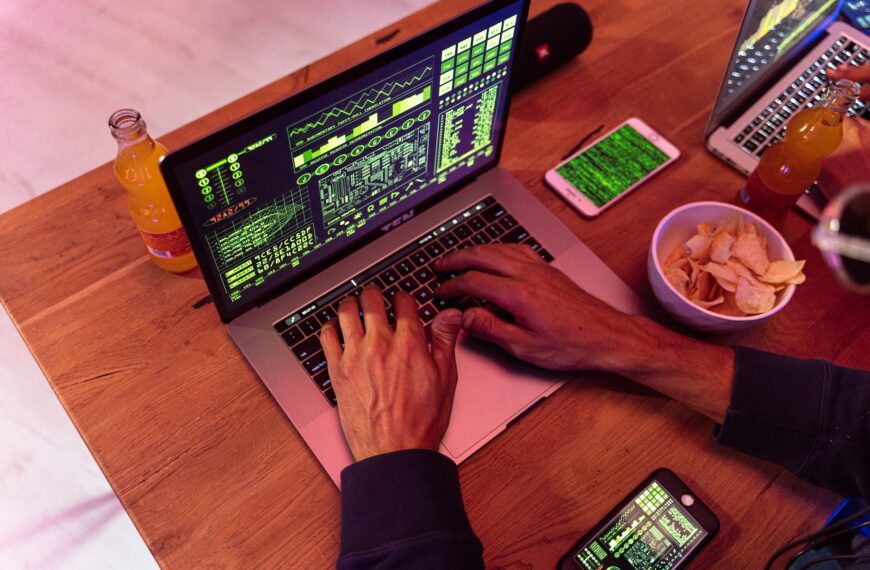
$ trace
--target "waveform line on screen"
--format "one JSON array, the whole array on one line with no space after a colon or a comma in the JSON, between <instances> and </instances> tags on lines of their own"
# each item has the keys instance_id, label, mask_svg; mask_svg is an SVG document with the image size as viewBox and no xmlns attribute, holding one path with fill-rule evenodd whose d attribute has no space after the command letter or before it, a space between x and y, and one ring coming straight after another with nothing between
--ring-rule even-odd
<instances>
[{"instance_id":1,"label":"waveform line on screen","mask_svg":"<svg viewBox=\"0 0 870 570\"><path fill-rule=\"evenodd\" d=\"M384 96L388 97L397 89L408 87L423 79L432 70L432 66L426 66L420 74L412 76L409 80L405 81L392 82L392 85L388 84L376 89L369 89L364 92L362 98L355 101L351 101L345 109L334 108L327 112L324 112L316 122L308 122L305 126L298 128L294 128L290 133L290 138L300 134L304 134L311 129L322 126L331 118L336 118L342 115L350 116L355 112L377 102L379 96ZM386 85L390 85L388 90Z\"/></svg>"}]
</instances>

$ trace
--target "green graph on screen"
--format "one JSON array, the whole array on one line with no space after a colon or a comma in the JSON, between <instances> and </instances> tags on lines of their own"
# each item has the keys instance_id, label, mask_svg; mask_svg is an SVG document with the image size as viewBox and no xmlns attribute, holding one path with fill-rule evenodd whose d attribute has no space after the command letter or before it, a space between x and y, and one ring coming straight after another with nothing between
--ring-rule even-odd
<instances>
[{"instance_id":1,"label":"green graph on screen","mask_svg":"<svg viewBox=\"0 0 870 570\"><path fill-rule=\"evenodd\" d=\"M426 79L431 78L432 66L427 64L423 69L411 74L406 80L390 81L377 88L371 88L364 91L355 99L351 99L344 107L336 106L322 113L317 120L290 129L289 136L291 140L300 135L305 134L312 129L326 125L330 120L342 118L342 116L351 117L369 108L383 99L388 99L394 92L414 85Z\"/></svg>"},{"instance_id":2,"label":"green graph on screen","mask_svg":"<svg viewBox=\"0 0 870 570\"><path fill-rule=\"evenodd\" d=\"M236 264L271 244L276 243L291 236L313 223L307 192L297 190L282 195L271 203L255 210L247 216L241 215L237 218L231 218L207 236L207 241L216 265L220 271L236 269Z\"/></svg>"},{"instance_id":3,"label":"green graph on screen","mask_svg":"<svg viewBox=\"0 0 870 570\"><path fill-rule=\"evenodd\" d=\"M319 146L310 148L299 154L294 155L294 168L300 168L313 161L365 135L409 110L431 100L431 86L426 85L418 92L411 95L392 104L391 109L385 114L374 113L358 124L352 127L349 133L339 134L329 137L325 143Z\"/></svg>"},{"instance_id":4,"label":"green graph on screen","mask_svg":"<svg viewBox=\"0 0 870 570\"><path fill-rule=\"evenodd\" d=\"M294 170L298 172L314 164L356 141L361 140L378 130L401 124L406 114L433 99L432 80L434 65L431 57L394 74L388 78L359 91L330 107L323 109L286 128L291 152Z\"/></svg>"}]
</instances>

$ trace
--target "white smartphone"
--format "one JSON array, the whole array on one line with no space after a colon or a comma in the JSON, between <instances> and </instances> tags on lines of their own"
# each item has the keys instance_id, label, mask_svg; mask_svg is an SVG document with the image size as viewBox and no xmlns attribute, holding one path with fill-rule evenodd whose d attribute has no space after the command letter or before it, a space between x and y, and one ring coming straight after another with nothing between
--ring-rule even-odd
<instances>
[{"instance_id":1,"label":"white smartphone","mask_svg":"<svg viewBox=\"0 0 870 570\"><path fill-rule=\"evenodd\" d=\"M545 174L546 183L584 216L594 217L677 159L680 154L678 149L638 118L631 118L554 167Z\"/></svg>"}]
</instances>

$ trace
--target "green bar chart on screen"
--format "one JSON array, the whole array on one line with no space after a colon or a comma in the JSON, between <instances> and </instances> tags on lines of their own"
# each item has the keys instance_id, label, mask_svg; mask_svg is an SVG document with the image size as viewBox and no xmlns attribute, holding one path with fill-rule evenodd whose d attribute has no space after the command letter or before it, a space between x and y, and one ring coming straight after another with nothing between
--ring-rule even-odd
<instances>
[{"instance_id":1,"label":"green bar chart on screen","mask_svg":"<svg viewBox=\"0 0 870 570\"><path fill-rule=\"evenodd\" d=\"M398 101L392 104L391 111L386 117L382 117L377 113L373 113L364 121L354 126L348 134L338 135L330 137L326 143L315 149L309 149L300 154L294 156L294 165L297 169L314 160L348 143L365 135L380 125L384 124L431 99L431 85L426 85L421 91Z\"/></svg>"}]
</instances>

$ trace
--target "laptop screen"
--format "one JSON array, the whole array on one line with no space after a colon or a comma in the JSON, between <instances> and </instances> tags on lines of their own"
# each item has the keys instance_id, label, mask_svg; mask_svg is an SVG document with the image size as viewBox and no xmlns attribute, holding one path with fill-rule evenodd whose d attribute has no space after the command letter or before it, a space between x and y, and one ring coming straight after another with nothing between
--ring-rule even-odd
<instances>
[{"instance_id":1,"label":"laptop screen","mask_svg":"<svg viewBox=\"0 0 870 570\"><path fill-rule=\"evenodd\" d=\"M525 11L524 0L492 2L439 27L364 64L260 112L167 157L161 167L224 321L275 293L335 255L351 250L398 216L490 167L498 160L507 108L508 83Z\"/></svg>"},{"instance_id":2,"label":"laptop screen","mask_svg":"<svg viewBox=\"0 0 870 570\"><path fill-rule=\"evenodd\" d=\"M776 72L779 62L789 63L789 54L800 52L807 42L812 41L815 32L820 31L820 25L837 15L841 0L751 0L743 21L716 104L710 126L718 126L735 102L740 101L740 96L751 91Z\"/></svg>"}]
</instances>

